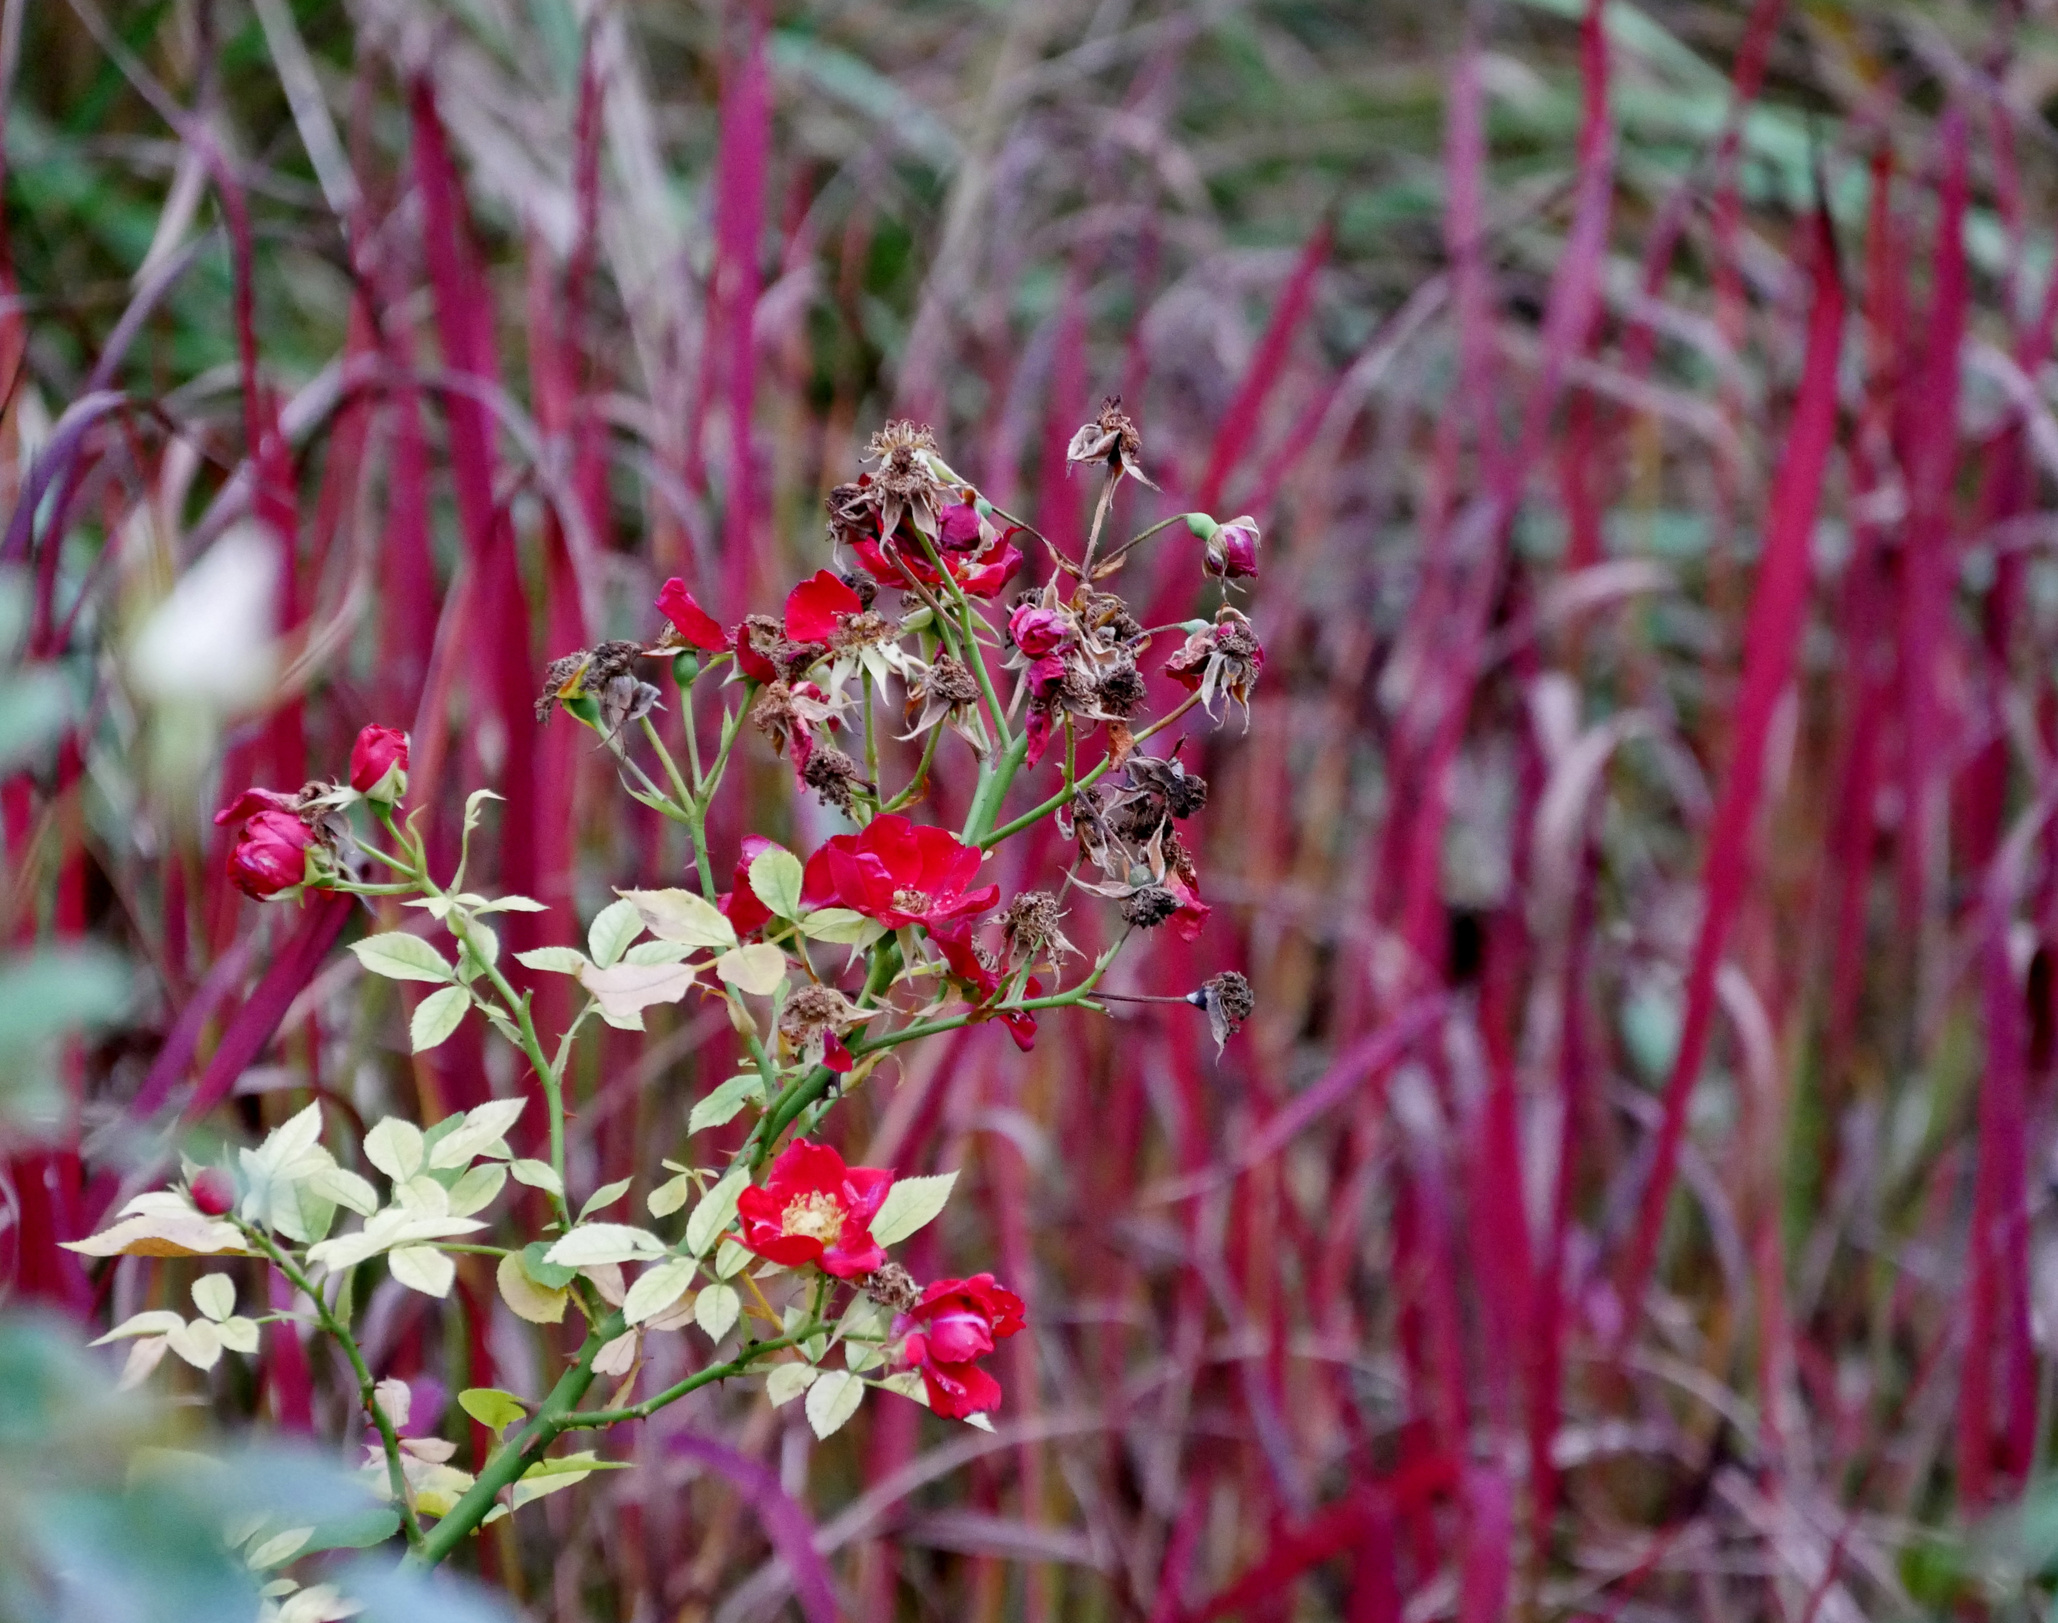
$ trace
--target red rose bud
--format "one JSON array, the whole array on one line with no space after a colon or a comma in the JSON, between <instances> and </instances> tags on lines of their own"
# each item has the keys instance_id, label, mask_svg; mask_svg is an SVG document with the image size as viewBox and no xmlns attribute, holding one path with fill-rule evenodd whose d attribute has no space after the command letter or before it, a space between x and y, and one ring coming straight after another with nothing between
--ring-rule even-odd
<instances>
[{"instance_id":1,"label":"red rose bud","mask_svg":"<svg viewBox=\"0 0 2058 1623\"><path fill-rule=\"evenodd\" d=\"M855 591L832 572L821 570L812 578L799 584L789 595L785 608L785 633L790 641L801 644L827 643L835 636L845 616L854 616L862 612L862 605Z\"/></svg>"},{"instance_id":2,"label":"red rose bud","mask_svg":"<svg viewBox=\"0 0 2058 1623\"><path fill-rule=\"evenodd\" d=\"M308 853L315 843L314 834L296 814L267 808L248 818L232 849L229 862L230 878L245 894L262 901L274 899L296 889L308 880Z\"/></svg>"},{"instance_id":3,"label":"red rose bud","mask_svg":"<svg viewBox=\"0 0 2058 1623\"><path fill-rule=\"evenodd\" d=\"M209 1168L200 1172L190 1182L189 1193L195 1207L207 1217L221 1217L227 1214L235 1205L236 1193L234 1181L228 1172L219 1168Z\"/></svg>"},{"instance_id":4,"label":"red rose bud","mask_svg":"<svg viewBox=\"0 0 2058 1623\"><path fill-rule=\"evenodd\" d=\"M1009 634L1022 653L1032 660L1041 660L1070 646L1074 639L1073 628L1065 616L1058 611L1033 605L1025 605L1014 610L1009 619Z\"/></svg>"},{"instance_id":5,"label":"red rose bud","mask_svg":"<svg viewBox=\"0 0 2058 1623\"><path fill-rule=\"evenodd\" d=\"M665 582L655 603L683 639L691 646L709 653L721 652L730 645L719 623L702 609L680 578L674 576Z\"/></svg>"},{"instance_id":6,"label":"red rose bud","mask_svg":"<svg viewBox=\"0 0 2058 1623\"><path fill-rule=\"evenodd\" d=\"M398 729L373 723L361 731L353 748L350 761L350 786L378 804L392 805L403 799L406 793L409 762L408 734Z\"/></svg>"},{"instance_id":7,"label":"red rose bud","mask_svg":"<svg viewBox=\"0 0 2058 1623\"><path fill-rule=\"evenodd\" d=\"M945 507L942 511L937 539L940 549L949 552L971 552L979 549L987 537L982 518L975 504L968 502Z\"/></svg>"},{"instance_id":8,"label":"red rose bud","mask_svg":"<svg viewBox=\"0 0 2058 1623\"><path fill-rule=\"evenodd\" d=\"M1204 567L1209 575L1224 579L1253 578L1257 575L1257 555L1260 538L1258 527L1251 517L1246 514L1221 525L1206 540Z\"/></svg>"}]
</instances>

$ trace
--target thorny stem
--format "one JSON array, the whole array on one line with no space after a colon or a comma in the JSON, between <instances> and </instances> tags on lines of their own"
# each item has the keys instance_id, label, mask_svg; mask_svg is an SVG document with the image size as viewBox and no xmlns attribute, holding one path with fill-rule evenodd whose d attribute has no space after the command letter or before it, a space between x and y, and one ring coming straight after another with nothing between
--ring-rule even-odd
<instances>
[{"instance_id":1,"label":"thorny stem","mask_svg":"<svg viewBox=\"0 0 2058 1623\"><path fill-rule=\"evenodd\" d=\"M387 1463L389 1485L397 1503L409 1549L419 1552L424 1546L424 1534L411 1498L400 1457L399 1440L390 1418L376 1400L376 1383L351 1332L332 1310L311 1280L261 1228L237 1218L236 1226L260 1249L296 1290L311 1300L321 1328L341 1347L357 1379L363 1408L379 1432Z\"/></svg>"}]
</instances>

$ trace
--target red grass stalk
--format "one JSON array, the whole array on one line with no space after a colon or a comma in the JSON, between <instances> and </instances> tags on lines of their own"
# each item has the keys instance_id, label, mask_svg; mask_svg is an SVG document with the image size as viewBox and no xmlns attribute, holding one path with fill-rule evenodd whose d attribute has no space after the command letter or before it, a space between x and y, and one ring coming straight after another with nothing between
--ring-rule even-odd
<instances>
[{"instance_id":1,"label":"red grass stalk","mask_svg":"<svg viewBox=\"0 0 2058 1623\"><path fill-rule=\"evenodd\" d=\"M1750 866L1750 842L1764 776L1766 740L1793 668L1807 606L1810 542L1837 423L1837 371L1841 350L1845 295L1828 218L1818 214L1815 223L1814 299L1796 409L1767 508L1765 547L1746 626L1742 688L1734 713L1734 751L1716 809L1704 871L1704 907L1688 980L1679 1049L1666 1089L1663 1116L1629 1258L1621 1276L1624 1313L1619 1340L1625 1343L1640 1320L1640 1307L1656 1258L1677 1166L1688 1101L1706 1055L1714 1011L1716 973Z\"/></svg>"}]
</instances>

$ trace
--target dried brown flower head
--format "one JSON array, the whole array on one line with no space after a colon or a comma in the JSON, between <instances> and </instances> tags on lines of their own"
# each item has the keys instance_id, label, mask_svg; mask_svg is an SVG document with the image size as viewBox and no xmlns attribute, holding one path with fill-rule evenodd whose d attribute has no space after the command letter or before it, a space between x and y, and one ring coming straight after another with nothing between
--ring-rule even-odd
<instances>
[{"instance_id":1,"label":"dried brown flower head","mask_svg":"<svg viewBox=\"0 0 2058 1623\"><path fill-rule=\"evenodd\" d=\"M809 754L801 773L803 783L815 792L823 804L833 806L849 815L854 809L853 790L860 787L871 789L859 763L841 749L828 744L817 744Z\"/></svg>"},{"instance_id":2,"label":"dried brown flower head","mask_svg":"<svg viewBox=\"0 0 2058 1623\"><path fill-rule=\"evenodd\" d=\"M870 1300L903 1313L913 1307L920 1298L921 1287L908 1270L899 1263L889 1261L865 1278L863 1287Z\"/></svg>"},{"instance_id":3,"label":"dried brown flower head","mask_svg":"<svg viewBox=\"0 0 2058 1623\"><path fill-rule=\"evenodd\" d=\"M1106 398L1096 417L1077 431L1067 447L1067 466L1100 464L1137 479L1151 489L1159 488L1140 468L1140 435L1132 419L1122 411L1120 396Z\"/></svg>"},{"instance_id":4,"label":"dried brown flower head","mask_svg":"<svg viewBox=\"0 0 2058 1623\"><path fill-rule=\"evenodd\" d=\"M1254 994L1248 979L1238 972L1225 971L1204 982L1202 987L1187 996L1187 1001L1204 1010L1217 1045L1218 1057L1222 1054L1228 1036L1238 1032L1254 1011Z\"/></svg>"},{"instance_id":5,"label":"dried brown flower head","mask_svg":"<svg viewBox=\"0 0 2058 1623\"><path fill-rule=\"evenodd\" d=\"M1160 885L1148 884L1135 889L1121 900L1119 910L1125 921L1139 929L1153 929L1169 920L1179 909L1179 900L1171 891Z\"/></svg>"},{"instance_id":6,"label":"dried brown flower head","mask_svg":"<svg viewBox=\"0 0 2058 1623\"><path fill-rule=\"evenodd\" d=\"M1040 890L1031 890L1017 895L1002 914L1004 954L1010 963L1034 961L1039 955L1048 955L1054 960L1060 955L1077 955L1078 949L1063 935L1060 925L1064 916L1054 895Z\"/></svg>"}]
</instances>

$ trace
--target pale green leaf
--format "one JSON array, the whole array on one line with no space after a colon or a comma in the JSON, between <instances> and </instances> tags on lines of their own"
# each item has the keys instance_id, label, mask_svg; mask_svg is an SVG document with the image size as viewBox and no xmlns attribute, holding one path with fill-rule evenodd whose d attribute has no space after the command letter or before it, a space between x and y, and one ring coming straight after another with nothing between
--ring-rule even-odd
<instances>
[{"instance_id":1,"label":"pale green leaf","mask_svg":"<svg viewBox=\"0 0 2058 1623\"><path fill-rule=\"evenodd\" d=\"M368 971L391 979L448 984L455 978L455 971L428 942L403 930L375 935L351 944L351 949Z\"/></svg>"},{"instance_id":2,"label":"pale green leaf","mask_svg":"<svg viewBox=\"0 0 2058 1623\"><path fill-rule=\"evenodd\" d=\"M766 1378L766 1390L768 1398L773 1407L780 1407L798 1397L816 1381L820 1372L815 1366L798 1361L777 1364Z\"/></svg>"},{"instance_id":3,"label":"pale green leaf","mask_svg":"<svg viewBox=\"0 0 2058 1623\"><path fill-rule=\"evenodd\" d=\"M540 1188L551 1194L562 1194L561 1182L553 1168L546 1162L533 1159L523 1159L511 1162L509 1169L515 1180L530 1187Z\"/></svg>"},{"instance_id":4,"label":"pale green leaf","mask_svg":"<svg viewBox=\"0 0 2058 1623\"><path fill-rule=\"evenodd\" d=\"M696 1271L696 1264L688 1258L673 1258L645 1270L630 1287L624 1298L623 1307L626 1322L633 1326L655 1317L670 1308L690 1287Z\"/></svg>"},{"instance_id":5,"label":"pale green leaf","mask_svg":"<svg viewBox=\"0 0 2058 1623\"><path fill-rule=\"evenodd\" d=\"M363 1146L367 1160L397 1185L414 1177L423 1169L425 1158L423 1135L415 1125L400 1118L388 1117L375 1124L366 1135Z\"/></svg>"},{"instance_id":6,"label":"pale green leaf","mask_svg":"<svg viewBox=\"0 0 2058 1623\"><path fill-rule=\"evenodd\" d=\"M516 1315L528 1322L552 1324L561 1322L569 1299L568 1289L543 1286L530 1276L520 1255L510 1254L500 1258L496 1271L496 1281L503 1300Z\"/></svg>"},{"instance_id":7,"label":"pale green leaf","mask_svg":"<svg viewBox=\"0 0 2058 1623\"><path fill-rule=\"evenodd\" d=\"M814 911L799 921L800 930L808 938L834 944L866 947L885 933L884 928L874 920L849 909L830 907Z\"/></svg>"},{"instance_id":8,"label":"pale green leaf","mask_svg":"<svg viewBox=\"0 0 2058 1623\"><path fill-rule=\"evenodd\" d=\"M584 1204L578 1214L578 1220L582 1221L593 1212L604 1208L626 1194L633 1180L625 1178L600 1187Z\"/></svg>"},{"instance_id":9,"label":"pale green leaf","mask_svg":"<svg viewBox=\"0 0 2058 1623\"><path fill-rule=\"evenodd\" d=\"M899 1179L891 1187L869 1227L875 1241L883 1246L896 1244L923 1228L942 1211L954 1187L957 1172L930 1176Z\"/></svg>"},{"instance_id":10,"label":"pale green leaf","mask_svg":"<svg viewBox=\"0 0 2058 1623\"><path fill-rule=\"evenodd\" d=\"M793 853L782 848L774 847L760 853L750 864L748 871L750 887L764 904L782 918L795 919L800 916L803 869L801 862Z\"/></svg>"},{"instance_id":11,"label":"pale green leaf","mask_svg":"<svg viewBox=\"0 0 2058 1623\"><path fill-rule=\"evenodd\" d=\"M777 946L767 943L757 943L729 950L716 960L715 969L721 979L741 992L758 996L771 996L786 979L787 961L784 952Z\"/></svg>"},{"instance_id":12,"label":"pale green leaf","mask_svg":"<svg viewBox=\"0 0 2058 1623\"><path fill-rule=\"evenodd\" d=\"M706 1287L695 1301L695 1321L713 1342L719 1342L734 1326L740 1313L741 1301L735 1289L727 1284L721 1283Z\"/></svg>"},{"instance_id":13,"label":"pale green leaf","mask_svg":"<svg viewBox=\"0 0 2058 1623\"><path fill-rule=\"evenodd\" d=\"M454 1281L455 1264L447 1254L425 1245L410 1245L397 1248L390 1253L388 1261L393 1277L405 1286L440 1299L447 1296Z\"/></svg>"},{"instance_id":14,"label":"pale green leaf","mask_svg":"<svg viewBox=\"0 0 2058 1623\"><path fill-rule=\"evenodd\" d=\"M454 1216L467 1217L485 1208L499 1195L507 1180L507 1167L498 1163L486 1163L470 1168L449 1190L449 1209Z\"/></svg>"},{"instance_id":15,"label":"pale green leaf","mask_svg":"<svg viewBox=\"0 0 2058 1623\"><path fill-rule=\"evenodd\" d=\"M205 1317L218 1323L228 1318L233 1311L235 1300L235 1283L227 1274L209 1274L195 1281L191 1288L192 1299Z\"/></svg>"},{"instance_id":16,"label":"pale green leaf","mask_svg":"<svg viewBox=\"0 0 2058 1623\"><path fill-rule=\"evenodd\" d=\"M746 1102L754 1102L761 1106L765 1100L765 1086L761 1074L753 1072L731 1077L694 1105L689 1115L689 1133L697 1133L705 1129L726 1124L740 1112Z\"/></svg>"},{"instance_id":17,"label":"pale green leaf","mask_svg":"<svg viewBox=\"0 0 2058 1623\"><path fill-rule=\"evenodd\" d=\"M659 939L720 951L736 946L735 929L717 907L696 892L674 888L654 891L626 891L619 894L637 913L643 926Z\"/></svg>"},{"instance_id":18,"label":"pale green leaf","mask_svg":"<svg viewBox=\"0 0 2058 1623\"><path fill-rule=\"evenodd\" d=\"M577 1226L553 1244L545 1254L546 1260L560 1266L582 1268L611 1263L656 1259L668 1253L663 1241L645 1230L621 1224L597 1223Z\"/></svg>"},{"instance_id":19,"label":"pale green leaf","mask_svg":"<svg viewBox=\"0 0 2058 1623\"><path fill-rule=\"evenodd\" d=\"M590 961L575 948L564 946L545 946L516 954L517 962L534 971L578 975Z\"/></svg>"},{"instance_id":20,"label":"pale green leaf","mask_svg":"<svg viewBox=\"0 0 2058 1623\"><path fill-rule=\"evenodd\" d=\"M734 1219L739 1195L749 1180L747 1167L739 1166L723 1177L696 1206L686 1225L685 1240L688 1252L695 1257L703 1256Z\"/></svg>"},{"instance_id":21,"label":"pale green leaf","mask_svg":"<svg viewBox=\"0 0 2058 1623\"><path fill-rule=\"evenodd\" d=\"M497 1433L526 1417L527 1410L520 1400L506 1391L490 1388L471 1388L460 1392L458 1399L461 1408L476 1421Z\"/></svg>"},{"instance_id":22,"label":"pale green leaf","mask_svg":"<svg viewBox=\"0 0 2058 1623\"><path fill-rule=\"evenodd\" d=\"M589 955L596 966L606 968L618 962L623 953L642 931L643 923L634 904L624 899L609 904L596 915L589 929Z\"/></svg>"},{"instance_id":23,"label":"pale green leaf","mask_svg":"<svg viewBox=\"0 0 2058 1623\"><path fill-rule=\"evenodd\" d=\"M471 1004L471 993L464 986L447 986L427 996L416 1008L410 1022L411 1051L420 1054L436 1048L456 1032Z\"/></svg>"},{"instance_id":24,"label":"pale green leaf","mask_svg":"<svg viewBox=\"0 0 2058 1623\"><path fill-rule=\"evenodd\" d=\"M823 1371L808 1390L805 1407L808 1422L818 1438L825 1439L845 1425L856 1412L862 1400L865 1388L862 1382L847 1370Z\"/></svg>"},{"instance_id":25,"label":"pale green leaf","mask_svg":"<svg viewBox=\"0 0 2058 1623\"><path fill-rule=\"evenodd\" d=\"M653 1217L663 1217L671 1215L682 1209L694 1191L691 1180L683 1174L671 1179L653 1189L647 1198L646 1204Z\"/></svg>"}]
</instances>

